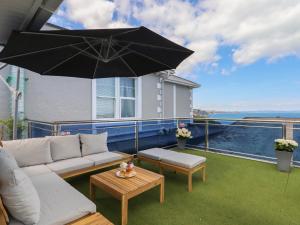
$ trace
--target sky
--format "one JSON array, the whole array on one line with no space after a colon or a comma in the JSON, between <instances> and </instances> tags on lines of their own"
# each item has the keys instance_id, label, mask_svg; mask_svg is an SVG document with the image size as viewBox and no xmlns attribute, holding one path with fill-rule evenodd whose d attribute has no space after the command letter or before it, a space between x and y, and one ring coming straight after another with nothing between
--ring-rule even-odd
<instances>
[{"instance_id":1,"label":"sky","mask_svg":"<svg viewBox=\"0 0 300 225\"><path fill-rule=\"evenodd\" d=\"M176 70L177 75L199 83L201 87L194 90L193 97L194 108L206 110L233 111L263 111L267 110L282 111L300 111L300 0L294 0L159 0L65 0L48 22L71 29L84 29L111 28L145 26L173 41L195 51L195 53L183 62Z\"/></svg>"}]
</instances>

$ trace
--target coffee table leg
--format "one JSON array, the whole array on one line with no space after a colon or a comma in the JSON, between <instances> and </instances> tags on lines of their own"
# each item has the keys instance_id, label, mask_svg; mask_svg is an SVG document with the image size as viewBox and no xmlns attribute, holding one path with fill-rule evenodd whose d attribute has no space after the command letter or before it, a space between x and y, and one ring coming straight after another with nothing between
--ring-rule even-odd
<instances>
[{"instance_id":1,"label":"coffee table leg","mask_svg":"<svg viewBox=\"0 0 300 225\"><path fill-rule=\"evenodd\" d=\"M163 203L164 201L164 178L165 177L161 178L160 191L160 203Z\"/></svg>"},{"instance_id":2,"label":"coffee table leg","mask_svg":"<svg viewBox=\"0 0 300 225\"><path fill-rule=\"evenodd\" d=\"M90 182L90 199L93 201L95 201L95 188L92 182Z\"/></svg>"},{"instance_id":3,"label":"coffee table leg","mask_svg":"<svg viewBox=\"0 0 300 225\"><path fill-rule=\"evenodd\" d=\"M128 200L126 196L124 195L122 196L121 205L121 221L122 223L120 224L125 225L128 223Z\"/></svg>"}]
</instances>

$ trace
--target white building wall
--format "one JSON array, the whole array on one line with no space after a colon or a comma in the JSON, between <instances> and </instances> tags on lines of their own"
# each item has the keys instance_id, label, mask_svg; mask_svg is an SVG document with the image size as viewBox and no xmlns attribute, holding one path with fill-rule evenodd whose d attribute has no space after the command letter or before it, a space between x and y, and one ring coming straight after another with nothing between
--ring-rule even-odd
<instances>
[{"instance_id":1,"label":"white building wall","mask_svg":"<svg viewBox=\"0 0 300 225\"><path fill-rule=\"evenodd\" d=\"M179 85L177 85L176 88L176 117L189 117L191 116L192 106L192 101L191 94L192 94L191 90L192 89L185 86Z\"/></svg>"},{"instance_id":2,"label":"white building wall","mask_svg":"<svg viewBox=\"0 0 300 225\"><path fill-rule=\"evenodd\" d=\"M28 81L27 82L27 88L25 98L25 117L29 119L44 121L59 121L82 120L92 120L92 80L88 79L61 77L42 76L27 70Z\"/></svg>"}]
</instances>

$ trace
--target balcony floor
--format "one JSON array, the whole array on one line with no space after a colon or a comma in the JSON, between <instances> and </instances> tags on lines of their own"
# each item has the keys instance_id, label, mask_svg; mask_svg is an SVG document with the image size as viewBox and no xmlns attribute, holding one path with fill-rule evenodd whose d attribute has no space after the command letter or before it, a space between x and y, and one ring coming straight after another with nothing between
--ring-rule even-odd
<instances>
[{"instance_id":1,"label":"balcony floor","mask_svg":"<svg viewBox=\"0 0 300 225\"><path fill-rule=\"evenodd\" d=\"M165 189L165 203L161 205L159 202L159 189L156 188L130 200L129 203L129 218L128 225L254 225L300 225L300 169L293 169L292 174L281 173L277 171L275 165L227 156L211 153L206 153L198 151L187 150L184 152L206 156L208 160L207 177L207 182L203 183L200 179L200 174L194 175L193 181L193 192L189 193L186 190L187 180L186 176L169 172L165 173L166 180ZM120 224L120 202L102 191L98 190L96 199L97 209L101 213L115 224ZM70 180L70 183L80 191L88 196L88 188L89 176L84 176ZM142 162L142 167L158 172L157 169Z\"/></svg>"}]
</instances>

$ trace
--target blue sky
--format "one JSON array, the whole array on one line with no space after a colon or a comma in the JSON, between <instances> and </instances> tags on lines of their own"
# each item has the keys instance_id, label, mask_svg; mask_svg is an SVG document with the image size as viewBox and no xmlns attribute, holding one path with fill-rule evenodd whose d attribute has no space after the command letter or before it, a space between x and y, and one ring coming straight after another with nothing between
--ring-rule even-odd
<instances>
[{"instance_id":1,"label":"blue sky","mask_svg":"<svg viewBox=\"0 0 300 225\"><path fill-rule=\"evenodd\" d=\"M103 0L65 0L50 22L72 29L128 27L144 25L166 37L195 51L194 55L185 61L177 70L178 75L192 80L201 84L201 88L194 91L194 108L217 110L247 111L252 110L300 110L300 47L300 2L289 0L254 0L250 1L230 0L213 0L195 1L173 0L117 0L113 1Z\"/></svg>"}]
</instances>

